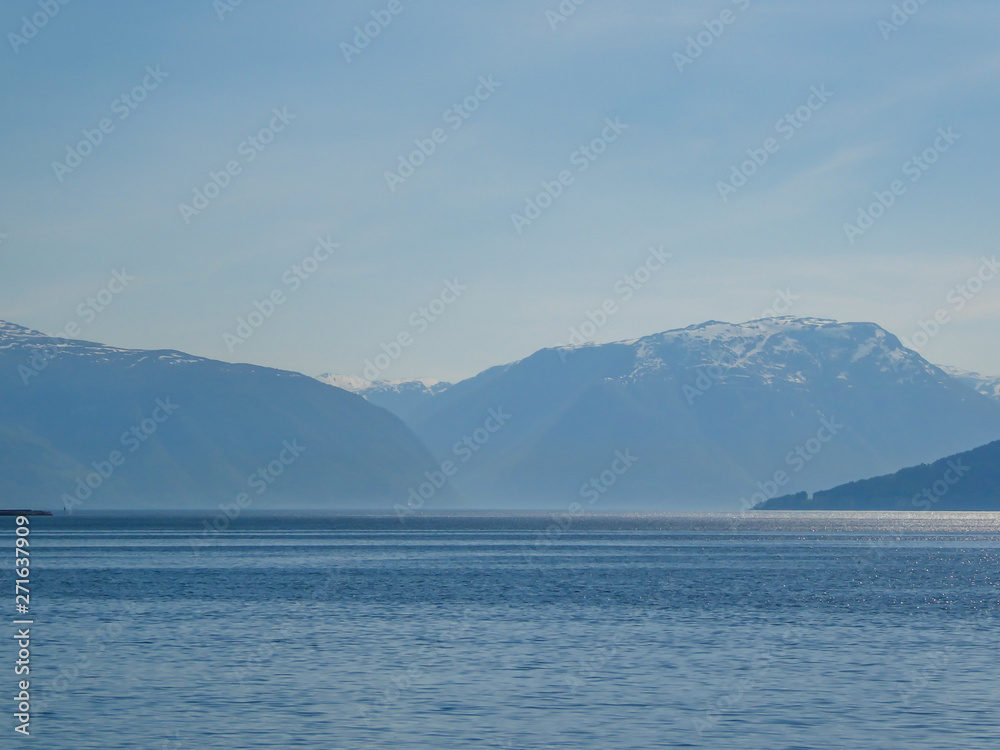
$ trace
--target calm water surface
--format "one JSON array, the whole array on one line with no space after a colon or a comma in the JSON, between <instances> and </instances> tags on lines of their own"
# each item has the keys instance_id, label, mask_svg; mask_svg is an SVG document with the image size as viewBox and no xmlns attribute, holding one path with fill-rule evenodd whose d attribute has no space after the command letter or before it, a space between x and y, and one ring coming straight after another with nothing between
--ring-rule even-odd
<instances>
[{"instance_id":1,"label":"calm water surface","mask_svg":"<svg viewBox=\"0 0 1000 750\"><path fill-rule=\"evenodd\" d=\"M398 520L393 517L246 518L201 545L204 518L51 518L32 521L33 682L36 702L31 739L14 736L8 709L2 745L57 750L194 750L276 748L578 748L1000 748L1000 657L1000 514L768 514L749 517L636 515L553 519L542 516L455 516Z\"/></svg>"}]
</instances>

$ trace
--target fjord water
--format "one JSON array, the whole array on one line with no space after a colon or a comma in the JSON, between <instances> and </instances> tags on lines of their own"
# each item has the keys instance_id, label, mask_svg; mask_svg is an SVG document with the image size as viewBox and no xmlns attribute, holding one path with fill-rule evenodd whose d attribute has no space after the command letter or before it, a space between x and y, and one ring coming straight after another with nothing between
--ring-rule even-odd
<instances>
[{"instance_id":1,"label":"fjord water","mask_svg":"<svg viewBox=\"0 0 1000 750\"><path fill-rule=\"evenodd\" d=\"M243 518L202 547L204 518L61 517L32 520L33 682L36 702L31 737L17 744L50 750L278 748L813 748L994 748L1000 745L1000 687L996 678L1000 572L1000 514L927 514L773 513L741 517L646 515L550 518L545 516L339 517Z\"/></svg>"}]
</instances>

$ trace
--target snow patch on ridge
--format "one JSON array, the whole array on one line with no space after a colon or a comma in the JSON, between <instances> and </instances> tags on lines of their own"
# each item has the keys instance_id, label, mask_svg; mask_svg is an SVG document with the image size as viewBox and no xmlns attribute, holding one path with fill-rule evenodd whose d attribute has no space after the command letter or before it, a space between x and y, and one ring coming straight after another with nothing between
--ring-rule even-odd
<instances>
[{"instance_id":1,"label":"snow patch on ridge","mask_svg":"<svg viewBox=\"0 0 1000 750\"><path fill-rule=\"evenodd\" d=\"M333 373L325 373L314 378L321 382L359 394L374 390L385 390L398 391L422 388L432 392L438 392L451 384L440 380L429 378L386 380L371 381L357 376L340 375Z\"/></svg>"}]
</instances>

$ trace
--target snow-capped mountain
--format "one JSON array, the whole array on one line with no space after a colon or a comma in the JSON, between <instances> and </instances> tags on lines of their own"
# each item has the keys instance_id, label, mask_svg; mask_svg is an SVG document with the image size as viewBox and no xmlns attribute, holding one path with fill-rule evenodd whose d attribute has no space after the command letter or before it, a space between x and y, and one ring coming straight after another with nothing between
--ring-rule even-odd
<instances>
[{"instance_id":1,"label":"snow-capped mountain","mask_svg":"<svg viewBox=\"0 0 1000 750\"><path fill-rule=\"evenodd\" d=\"M781 317L733 324L714 321L627 341L542 350L521 361L492 368L419 404L405 419L440 458L453 458L464 438L485 425L491 408L511 415L499 430L478 433L486 439L454 482L473 500L485 505L566 507L574 501L591 510L640 505L650 508L740 510L769 496L828 487L963 451L1000 437L1000 404L968 389L875 324ZM620 455L635 456L626 468Z\"/></svg>"},{"instance_id":2,"label":"snow-capped mountain","mask_svg":"<svg viewBox=\"0 0 1000 750\"><path fill-rule=\"evenodd\" d=\"M959 453L1000 438L1000 404L970 386L970 376L936 368L877 325L816 319L771 318L740 324L711 322L627 341L547 349L454 385L432 381L369 381L328 375L317 379L286 371L218 362L175 351L139 351L74 340L62 340L0 321L0 493L12 503L59 509L61 497L90 480L99 484L84 503L89 508L182 507L217 508L248 489L248 478L280 458L286 440L304 445L307 451L270 483L255 507L392 507L448 460L456 468L450 482L478 507L551 508L570 513L624 508L742 510L774 496L821 489ZM447 484L426 503L428 509L453 505L456 497ZM125 461L101 478L115 450ZM417 436L437 455L435 462Z\"/></svg>"},{"instance_id":3,"label":"snow-capped mountain","mask_svg":"<svg viewBox=\"0 0 1000 750\"><path fill-rule=\"evenodd\" d=\"M995 400L1000 401L1000 376L990 376L982 375L976 372L967 371L948 366L939 365L940 368L966 385L987 396Z\"/></svg>"},{"instance_id":4,"label":"snow-capped mountain","mask_svg":"<svg viewBox=\"0 0 1000 750\"><path fill-rule=\"evenodd\" d=\"M338 375L331 373L319 375L316 379L328 384L351 392L358 393L372 386L372 382L363 378L355 376Z\"/></svg>"},{"instance_id":5,"label":"snow-capped mountain","mask_svg":"<svg viewBox=\"0 0 1000 750\"><path fill-rule=\"evenodd\" d=\"M80 511L116 508L200 508L217 514L222 503L232 508L392 508L437 465L415 435L396 417L353 394L331 388L301 374L245 364L229 364L168 350L150 351L123 349L84 341L60 339L0 321L0 494L3 503L57 510L64 506L64 496L82 498ZM453 493L445 487L438 494L447 504Z\"/></svg>"},{"instance_id":6,"label":"snow-capped mountain","mask_svg":"<svg viewBox=\"0 0 1000 750\"><path fill-rule=\"evenodd\" d=\"M317 377L320 381L358 394L370 402L404 418L426 401L449 388L451 383L430 379L368 381L364 378L327 373Z\"/></svg>"}]
</instances>

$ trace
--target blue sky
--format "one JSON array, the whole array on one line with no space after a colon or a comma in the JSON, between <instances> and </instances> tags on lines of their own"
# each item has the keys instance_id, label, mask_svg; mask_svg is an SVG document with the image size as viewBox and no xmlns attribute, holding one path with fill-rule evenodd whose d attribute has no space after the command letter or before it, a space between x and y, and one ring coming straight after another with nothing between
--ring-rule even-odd
<instances>
[{"instance_id":1,"label":"blue sky","mask_svg":"<svg viewBox=\"0 0 1000 750\"><path fill-rule=\"evenodd\" d=\"M285 3L245 0L222 17L211 0L164 4L70 1L49 18L43 3L15 0L0 13L0 136L0 318L57 334L76 321L84 338L126 347L164 348L303 371L358 375L389 341L407 333L409 342L380 376L459 378L563 342L609 297L620 303L592 338L608 342L714 319L742 322L773 308L778 290L793 298L790 314L876 322L909 340L941 310L948 318L919 350L932 361L999 374L1000 276L956 293L998 250L997 186L1000 55L995 43L1000 7L985 0L910 0L906 23L889 30L896 3L872 1L584 2L552 29L559 2L447 3L387 2ZM537 219L517 229L511 218L564 172L572 179ZM871 227L850 241L844 228L898 180L903 189ZM239 170L197 216L179 209L231 162ZM624 299L613 290L661 246L672 257ZM99 125L107 117L112 127L72 171L52 167ZM234 344L238 323L278 289L282 302L243 342ZM122 269L135 278L96 315L80 311ZM348 62L343 49L374 14L392 20ZM386 180L420 140L435 150L401 182ZM592 161L579 152L616 121L624 126ZM722 197L719 184L761 153L744 185ZM474 109L456 130L456 109L479 89ZM41 13L47 22L28 40L23 19ZM125 119L121 95L145 86ZM273 124L282 127L256 147L247 140ZM320 237L339 246L310 262ZM935 163L915 168L911 158L929 149ZM690 36L701 54L684 63Z\"/></svg>"}]
</instances>

